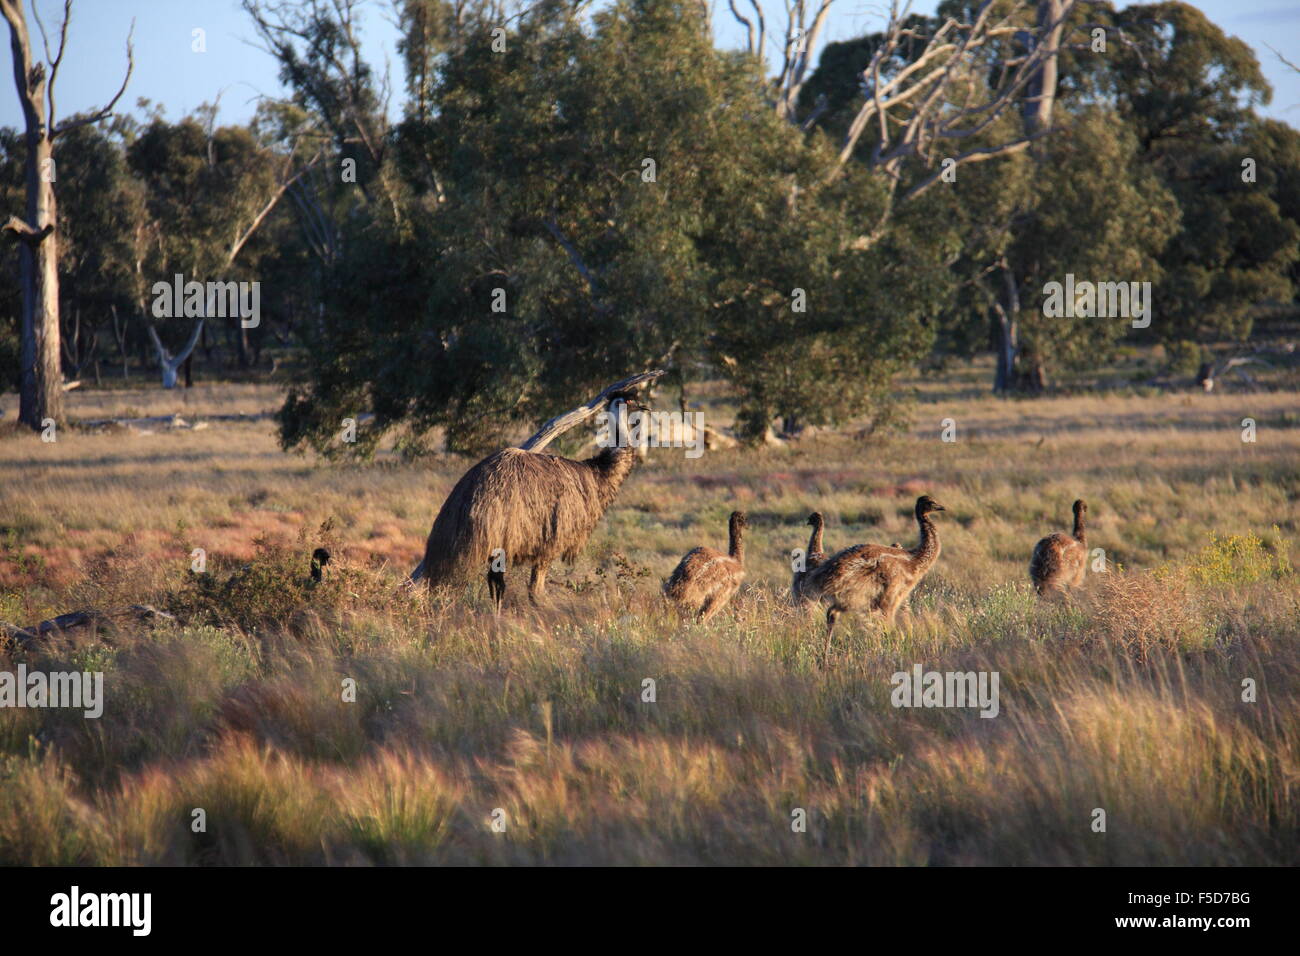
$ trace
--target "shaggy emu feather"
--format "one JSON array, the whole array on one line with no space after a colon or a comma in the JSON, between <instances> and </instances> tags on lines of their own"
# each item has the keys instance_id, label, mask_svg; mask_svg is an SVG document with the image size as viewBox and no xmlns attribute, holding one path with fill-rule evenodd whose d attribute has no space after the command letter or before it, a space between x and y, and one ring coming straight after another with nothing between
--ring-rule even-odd
<instances>
[{"instance_id":1,"label":"shaggy emu feather","mask_svg":"<svg viewBox=\"0 0 1300 956\"><path fill-rule=\"evenodd\" d=\"M613 443L593 457L582 461L515 448L504 449L475 464L455 485L436 518L426 543L423 572L431 585L453 583L486 570L489 590L499 609L505 593L505 566L532 565L528 594L535 605L544 595L547 570L556 559L574 560L621 487L639 454L626 440L626 396L617 396L612 405L618 430Z\"/></svg>"},{"instance_id":2,"label":"shaggy emu feather","mask_svg":"<svg viewBox=\"0 0 1300 956\"><path fill-rule=\"evenodd\" d=\"M806 573L800 585L803 594L826 605L827 637L826 654L829 658L831 637L837 618L846 612L865 610L877 614L890 626L894 625L897 611L937 561L940 553L940 541L931 514L947 510L927 494L917 499L914 511L919 529L918 545L910 550L866 544L852 546L836 553Z\"/></svg>"},{"instance_id":3,"label":"shaggy emu feather","mask_svg":"<svg viewBox=\"0 0 1300 956\"><path fill-rule=\"evenodd\" d=\"M825 561L828 556L824 551L823 540L824 518L820 512L813 512L809 517L807 522L812 528L804 560L804 569L793 572L791 591L793 603L797 606L807 606L810 602L810 597L804 593L803 584L807 573Z\"/></svg>"},{"instance_id":4,"label":"shaggy emu feather","mask_svg":"<svg viewBox=\"0 0 1300 956\"><path fill-rule=\"evenodd\" d=\"M708 547L695 547L683 557L661 588L666 598L684 612L693 613L700 622L707 621L732 599L744 578L744 553L743 536L747 516L742 512L736 511L731 513L729 520L729 549L727 555Z\"/></svg>"},{"instance_id":5,"label":"shaggy emu feather","mask_svg":"<svg viewBox=\"0 0 1300 956\"><path fill-rule=\"evenodd\" d=\"M1088 505L1080 498L1073 503L1074 526L1072 535L1056 532L1040 540L1033 551L1029 568L1030 578L1037 593L1042 597L1068 588L1081 586L1084 579L1088 554L1085 521Z\"/></svg>"}]
</instances>

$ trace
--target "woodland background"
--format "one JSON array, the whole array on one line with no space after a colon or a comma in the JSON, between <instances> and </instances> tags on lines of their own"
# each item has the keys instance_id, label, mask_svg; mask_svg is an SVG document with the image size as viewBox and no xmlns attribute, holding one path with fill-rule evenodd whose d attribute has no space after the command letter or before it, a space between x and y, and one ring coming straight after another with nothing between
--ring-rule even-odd
<instances>
[{"instance_id":1,"label":"woodland background","mask_svg":"<svg viewBox=\"0 0 1300 956\"><path fill-rule=\"evenodd\" d=\"M1300 132L1256 111L1271 95L1254 53L1188 4L944 3L935 17L902 15L854 41L817 45L823 7L793 6L778 72L767 76L757 7L734 9L749 31L749 50L718 49L703 6L669 0L629 0L593 7L547 1L509 9L490 2L406 0L395 5L402 34L397 80L363 58L355 0L244 4L258 41L277 58L290 98L263 101L249 125L223 125L216 105L174 119L150 102L69 129L53 140L58 211L57 314L62 377L108 387L156 381L160 347L179 354L196 327L192 319L153 319L151 285L162 279L261 281L262 324L209 319L180 378L272 382L290 387L278 417L284 445L369 454L386 441L411 454L433 447L476 453L637 368L664 366L684 402L697 382L724 380L737 410L734 430L746 441L860 420L867 432L899 421L897 376L992 353L991 389L1033 395L1112 362L1126 348L1160 345L1152 375L1192 377L1204 361L1253 353L1294 328L1300 248ZM1047 319L1041 313L1042 286L1069 273L1094 281L1151 281L1155 319L1144 331L1121 319ZM22 340L21 242L6 242L0 278L0 376L17 390ZM26 153L22 130L0 130L0 201L13 212L24 208ZM345 417L365 420L355 445L336 440ZM40 417L64 418L53 383ZM1050 77L1029 63L1058 48ZM939 176L953 156L955 182Z\"/></svg>"}]
</instances>

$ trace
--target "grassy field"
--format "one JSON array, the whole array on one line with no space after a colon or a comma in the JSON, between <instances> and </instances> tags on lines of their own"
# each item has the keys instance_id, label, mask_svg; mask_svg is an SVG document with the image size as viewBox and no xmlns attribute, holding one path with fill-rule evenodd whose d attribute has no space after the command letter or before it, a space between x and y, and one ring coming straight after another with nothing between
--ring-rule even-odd
<instances>
[{"instance_id":1,"label":"grassy field","mask_svg":"<svg viewBox=\"0 0 1300 956\"><path fill-rule=\"evenodd\" d=\"M125 625L9 652L0 669L103 671L106 705L98 720L60 709L0 709L0 863L1119 864L1288 864L1300 849L1300 580L1291 569L1300 519L1300 389L1203 394L1128 387L1017 402L987 396L985 366L918 380L907 431L864 443L843 432L755 451L651 450L572 567L553 568L550 607L523 603L523 573L511 574L507 611L494 617L479 584L453 602L401 590L444 495L470 462L451 458L334 465L279 451L270 420L213 421L208 428L68 430L53 444L9 429L0 441L0 620L25 625L74 609L148 603L176 614L176 624ZM805 544L809 510L826 514L828 551L860 542L914 542L913 501L922 492L937 497L943 554L892 630L851 616L824 658L822 621L788 606L789 551ZM730 608L703 627L678 621L662 604L657 586L690 546L726 544L726 515L735 507L749 512L748 581ZM216 385L180 392L73 393L73 416L254 414L276 407L278 391L255 385ZM1072 601L1039 602L1028 588L1027 561L1036 539L1067 526L1073 498L1090 503L1090 547L1104 549L1105 566ZM891 707L892 673L922 669L1000 674L1000 711L990 720L973 709ZM320 588L306 586L307 556L322 542L337 556ZM704 392L705 414L725 424L728 410ZM192 549L207 551L207 574L190 574ZM1255 421L1256 441L1243 442L1243 418ZM955 442L940 440L945 418L955 424Z\"/></svg>"}]
</instances>

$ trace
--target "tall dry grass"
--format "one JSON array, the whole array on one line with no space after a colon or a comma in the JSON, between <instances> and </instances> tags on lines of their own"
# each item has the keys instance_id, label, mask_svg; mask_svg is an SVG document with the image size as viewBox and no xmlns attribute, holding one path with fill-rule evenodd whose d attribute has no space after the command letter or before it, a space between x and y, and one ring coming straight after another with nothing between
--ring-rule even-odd
<instances>
[{"instance_id":1,"label":"tall dry grass","mask_svg":"<svg viewBox=\"0 0 1300 956\"><path fill-rule=\"evenodd\" d=\"M0 864L368 864L1293 864L1300 841L1300 584L1293 570L1300 433L1286 418L1295 393L1201 396L1100 395L1008 403L926 383L907 434L867 446L830 434L785 449L710 453L694 463L663 449L629 481L577 566L556 576L552 607L491 614L480 585L452 603L397 588L463 461L328 467L277 452L265 422L148 436L77 434L51 446L23 437L0 440L0 619L26 623L75 607L148 602L175 612L178 623L78 635L0 662L49 670L102 670L108 699L98 721L64 710L0 709ZM892 631L852 618L823 661L820 622L787 606L788 550L802 544L808 510L826 513L828 545L912 539L911 502L924 490L942 500L943 557ZM749 583L726 613L704 626L681 624L657 598L657 581L736 506L750 514ZM1067 524L1070 500L1090 501L1090 544L1104 549L1107 568L1069 601L1040 602L1029 592L1026 565L1034 540ZM997 671L1001 713L989 720L970 709L901 709L890 706L891 675L920 663L926 670ZM324 585L307 585L307 554L322 541L336 552ZM1262 423L1254 446L1239 441L1244 410ZM192 548L208 550L208 573L189 573ZM958 421L957 443L938 441L943 417ZM1106 832L1093 831L1095 810L1106 811Z\"/></svg>"}]
</instances>

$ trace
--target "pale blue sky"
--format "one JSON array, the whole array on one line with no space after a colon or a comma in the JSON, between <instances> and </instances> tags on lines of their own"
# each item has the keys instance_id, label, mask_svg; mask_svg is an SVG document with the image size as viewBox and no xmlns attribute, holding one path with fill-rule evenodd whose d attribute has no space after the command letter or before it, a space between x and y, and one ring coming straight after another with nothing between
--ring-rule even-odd
<instances>
[{"instance_id":1,"label":"pale blue sky","mask_svg":"<svg viewBox=\"0 0 1300 956\"><path fill-rule=\"evenodd\" d=\"M174 120L221 95L221 119L226 122L246 121L252 114L258 94L282 95L274 60L253 45L254 33L236 0L76 0L67 53L56 92L60 117L103 103L119 86L125 63L124 45L131 18L135 18L136 70L118 110L133 110L139 96L165 104L167 117ZM1300 0L1204 0L1196 5L1227 32L1248 42L1254 49L1274 90L1273 104L1265 112L1300 127L1300 76L1281 64L1265 44L1273 46L1294 63L1300 63ZM365 33L370 62L381 69L386 58L391 68L395 110L402 100L402 72L395 46L397 32L391 23L391 0L370 0ZM830 21L827 40L847 39L879 27L884 0L838 0ZM0 125L21 126L21 120L12 86L8 36L0 45ZM722 0L718 0L715 19L718 43L733 46L741 36ZM62 0L37 0L48 30L55 30ZM206 53L192 53L192 31L197 27L206 30ZM769 29L784 5L768 0ZM932 11L938 0L915 0L916 10Z\"/></svg>"}]
</instances>

